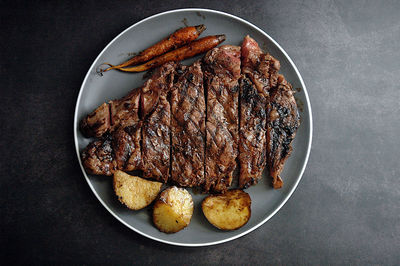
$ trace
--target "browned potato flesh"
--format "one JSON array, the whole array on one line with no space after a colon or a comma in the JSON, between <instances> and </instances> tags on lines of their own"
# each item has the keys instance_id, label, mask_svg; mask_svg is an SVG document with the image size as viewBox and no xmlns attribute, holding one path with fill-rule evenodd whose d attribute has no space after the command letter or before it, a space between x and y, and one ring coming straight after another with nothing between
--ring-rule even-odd
<instances>
[{"instance_id":1,"label":"browned potato flesh","mask_svg":"<svg viewBox=\"0 0 400 266\"><path fill-rule=\"evenodd\" d=\"M251 199L248 193L241 190L235 189L237 190L230 190L223 194L215 195L211 195L205 198L202 203L202 209L204 214L208 221L216 227L222 230L234 230L239 228L246 224L250 218L251 214Z\"/></svg>"},{"instance_id":2,"label":"browned potato flesh","mask_svg":"<svg viewBox=\"0 0 400 266\"><path fill-rule=\"evenodd\" d=\"M156 227L161 231L167 233L174 233L179 231L186 227L190 223L193 212L194 207L192 197L186 189L181 188L173 187L168 188L162 192L158 200L154 203L153 217L153 221Z\"/></svg>"},{"instance_id":3,"label":"browned potato flesh","mask_svg":"<svg viewBox=\"0 0 400 266\"><path fill-rule=\"evenodd\" d=\"M161 189L162 183L150 181L136 176L132 176L123 172L118 170L114 174L113 184L115 192L118 197L119 201L124 204L130 209L134 210L138 210L148 206L151 202L155 200Z\"/></svg>"}]
</instances>

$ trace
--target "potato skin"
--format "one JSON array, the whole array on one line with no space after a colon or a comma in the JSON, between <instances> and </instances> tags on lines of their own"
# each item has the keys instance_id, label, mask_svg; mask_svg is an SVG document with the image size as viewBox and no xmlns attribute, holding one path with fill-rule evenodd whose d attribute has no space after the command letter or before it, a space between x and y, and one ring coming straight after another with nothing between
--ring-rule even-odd
<instances>
[{"instance_id":1,"label":"potato skin","mask_svg":"<svg viewBox=\"0 0 400 266\"><path fill-rule=\"evenodd\" d=\"M136 176L132 176L123 172L118 170L114 173L113 184L114 190L120 202L125 205L130 209L135 210L139 210L147 206L156 199L161 189L162 183L146 180L142 178Z\"/></svg>"},{"instance_id":2,"label":"potato skin","mask_svg":"<svg viewBox=\"0 0 400 266\"><path fill-rule=\"evenodd\" d=\"M209 222L213 225L219 229L224 230L234 230L238 229L243 226L247 223L251 216L251 199L248 193L238 189L233 189L235 190L230 190L223 194L211 195L205 198L202 203L202 209L203 213Z\"/></svg>"},{"instance_id":3,"label":"potato skin","mask_svg":"<svg viewBox=\"0 0 400 266\"><path fill-rule=\"evenodd\" d=\"M167 233L175 233L181 230L186 227L190 223L193 212L194 206L192 197L186 189L174 186L168 188L161 193L159 198L155 202L153 210L153 222L156 227L162 232Z\"/></svg>"}]
</instances>

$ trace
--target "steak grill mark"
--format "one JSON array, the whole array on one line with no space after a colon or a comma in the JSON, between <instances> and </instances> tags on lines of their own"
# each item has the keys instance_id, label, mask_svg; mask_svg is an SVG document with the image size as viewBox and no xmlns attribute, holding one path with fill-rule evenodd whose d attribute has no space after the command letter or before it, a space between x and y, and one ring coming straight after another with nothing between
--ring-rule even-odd
<instances>
[{"instance_id":1,"label":"steak grill mark","mask_svg":"<svg viewBox=\"0 0 400 266\"><path fill-rule=\"evenodd\" d=\"M205 169L206 179L203 187L205 191L225 192L232 183L233 173L236 167L236 159L238 152L238 95L239 91L238 80L240 76L240 46L225 45L209 51L203 59L203 65L205 81L205 86L207 90L206 107L207 118L206 125L206 146Z\"/></svg>"},{"instance_id":2,"label":"steak grill mark","mask_svg":"<svg viewBox=\"0 0 400 266\"><path fill-rule=\"evenodd\" d=\"M204 183L204 158L205 136L205 103L203 81L203 74L201 70L200 62L195 62L192 66L186 67L175 83L171 95L171 134L172 138L171 145L171 181L181 186L189 187L200 186Z\"/></svg>"}]
</instances>

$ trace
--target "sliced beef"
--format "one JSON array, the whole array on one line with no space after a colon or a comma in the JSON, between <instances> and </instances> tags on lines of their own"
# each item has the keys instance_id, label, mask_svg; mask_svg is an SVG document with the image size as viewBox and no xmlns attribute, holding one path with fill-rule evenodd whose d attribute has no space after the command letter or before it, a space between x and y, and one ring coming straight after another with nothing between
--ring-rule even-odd
<instances>
[{"instance_id":1,"label":"sliced beef","mask_svg":"<svg viewBox=\"0 0 400 266\"><path fill-rule=\"evenodd\" d=\"M255 40L248 36L246 36L243 41L241 49L242 68L242 72L244 76L241 80L240 103L240 130L239 153L240 172L239 177L239 187L245 188L258 182L266 165L266 141L267 105L271 88L276 85L279 67L280 67L279 61L268 54L264 54Z\"/></svg>"},{"instance_id":2,"label":"sliced beef","mask_svg":"<svg viewBox=\"0 0 400 266\"><path fill-rule=\"evenodd\" d=\"M82 152L81 156L83 164L88 173L96 175L112 175L115 170L131 171L140 169L141 163L140 135L141 131L140 122L136 126L120 127L111 134L106 134L101 138L90 143Z\"/></svg>"},{"instance_id":3,"label":"sliced beef","mask_svg":"<svg viewBox=\"0 0 400 266\"><path fill-rule=\"evenodd\" d=\"M109 105L106 103L104 103L98 107L98 108L88 115L83 119L81 121L79 126L82 133L85 137L100 137L104 134L109 131L111 125Z\"/></svg>"},{"instance_id":4,"label":"sliced beef","mask_svg":"<svg viewBox=\"0 0 400 266\"><path fill-rule=\"evenodd\" d=\"M265 96L261 94L259 94L253 83L247 78L243 77L240 81L240 126L239 135L240 139L239 144L239 161L240 165L239 182L239 188L246 188L257 183L266 165L266 114L267 100Z\"/></svg>"},{"instance_id":5,"label":"sliced beef","mask_svg":"<svg viewBox=\"0 0 400 266\"><path fill-rule=\"evenodd\" d=\"M257 97L253 90L247 90L253 92L252 105L244 99L246 92L242 90L241 103L240 153L239 159L241 166L239 181L240 187L245 187L257 182L260 177L266 161L272 178L274 188L278 188L282 187L283 183L280 176L284 164L291 152L291 143L296 133L299 123L299 118L296 104L291 86L279 72L280 66L280 62L267 53L263 53L254 39L246 36L242 45L242 73L252 81L245 84L253 84L253 88L257 91ZM262 108L263 104L261 98L266 100L265 110ZM266 114L266 120L262 121L261 113ZM256 142L254 137L258 137ZM255 145L257 141L259 146Z\"/></svg>"},{"instance_id":6,"label":"sliced beef","mask_svg":"<svg viewBox=\"0 0 400 266\"><path fill-rule=\"evenodd\" d=\"M249 77L255 86L258 92L268 98L270 88L275 87L277 83L278 72L280 68L280 64L278 60L277 60L268 53L263 53L255 40L248 36L246 36L243 41L242 46L242 73Z\"/></svg>"},{"instance_id":7,"label":"sliced beef","mask_svg":"<svg viewBox=\"0 0 400 266\"><path fill-rule=\"evenodd\" d=\"M141 93L141 89L139 88L134 90L126 96L121 99L112 101L109 102L111 113L111 122L110 132L112 132L112 146L114 153L117 166L119 170L131 171L140 168L141 158L141 149L140 145L141 135L141 122L139 118L139 102Z\"/></svg>"},{"instance_id":8,"label":"sliced beef","mask_svg":"<svg viewBox=\"0 0 400 266\"><path fill-rule=\"evenodd\" d=\"M161 91L170 89L172 82L173 75L176 65L172 61L156 69L142 87L134 89L126 96L121 99L112 101L108 103L104 103L83 119L80 121L80 129L85 137L100 137L107 133L111 133L120 127L130 126L136 124L139 119L148 116L156 108ZM141 114L139 114L139 100L140 98L141 110Z\"/></svg>"},{"instance_id":9,"label":"sliced beef","mask_svg":"<svg viewBox=\"0 0 400 266\"><path fill-rule=\"evenodd\" d=\"M155 179L162 182L167 182L169 176L170 160L170 125L171 111L169 102L167 98L173 85L176 64L172 63L167 63L157 69L151 78L143 85L141 102L143 122L142 131L142 168L144 177Z\"/></svg>"},{"instance_id":10,"label":"sliced beef","mask_svg":"<svg viewBox=\"0 0 400 266\"><path fill-rule=\"evenodd\" d=\"M165 96L160 96L157 106L153 113L144 121L142 129L142 164L143 176L146 178L152 178L162 182L167 182L169 173L170 159L170 105Z\"/></svg>"},{"instance_id":11,"label":"sliced beef","mask_svg":"<svg viewBox=\"0 0 400 266\"><path fill-rule=\"evenodd\" d=\"M140 120L139 115L139 105L141 94L141 87L133 90L126 96L118 100L114 100L109 102L111 118L111 126L109 131L112 132L119 128L132 127L136 127Z\"/></svg>"},{"instance_id":12,"label":"sliced beef","mask_svg":"<svg viewBox=\"0 0 400 266\"><path fill-rule=\"evenodd\" d=\"M300 123L300 121L297 106L291 84L286 81L283 75L279 75L277 81L278 85L271 90L270 99L267 110L268 114L267 135L267 148L269 172L273 180L273 187L277 189L282 187L283 182L280 176L284 166L284 164L290 155L292 150L291 144L295 136Z\"/></svg>"},{"instance_id":13,"label":"sliced beef","mask_svg":"<svg viewBox=\"0 0 400 266\"><path fill-rule=\"evenodd\" d=\"M134 171L132 170L140 169L141 162L140 135L141 129L140 122L134 126L120 127L111 134L105 134L101 138L90 143L82 152L81 156L83 164L88 173L96 175L112 175L115 170Z\"/></svg>"},{"instance_id":14,"label":"sliced beef","mask_svg":"<svg viewBox=\"0 0 400 266\"><path fill-rule=\"evenodd\" d=\"M238 80L240 76L240 47L236 46L225 45L214 49L208 52L203 60L205 84L207 91L207 102L206 113L207 117L206 124L206 132L205 179L204 189L207 191L224 192L231 185L233 173L236 167L236 159L238 152L238 99L239 89Z\"/></svg>"},{"instance_id":15,"label":"sliced beef","mask_svg":"<svg viewBox=\"0 0 400 266\"><path fill-rule=\"evenodd\" d=\"M112 133L112 147L114 152L115 160L117 164L117 169L121 170L130 171L136 170L141 168L141 149L140 145L141 135L141 130L140 123L131 126L120 127Z\"/></svg>"},{"instance_id":16,"label":"sliced beef","mask_svg":"<svg viewBox=\"0 0 400 266\"><path fill-rule=\"evenodd\" d=\"M112 175L115 169L130 171L139 169L141 161L140 132L139 106L140 94L140 88L133 90L126 96L121 99L111 101L107 104L105 103L93 112L96 114L93 118L97 118L106 117L99 114L106 114L109 122L100 127L103 130L91 131L96 136L103 136L102 139L93 142L83 151L82 156L85 168L92 174L103 175ZM90 121L90 114L89 116L81 121ZM88 122L82 122L83 124L88 125ZM82 127L86 129L91 127Z\"/></svg>"},{"instance_id":17,"label":"sliced beef","mask_svg":"<svg viewBox=\"0 0 400 266\"><path fill-rule=\"evenodd\" d=\"M104 175L111 176L117 168L117 164L114 158L114 154L113 152L111 138L107 136L100 139L92 142L83 150L81 158L82 159L82 163L84 167L89 174L100 175Z\"/></svg>"},{"instance_id":18,"label":"sliced beef","mask_svg":"<svg viewBox=\"0 0 400 266\"><path fill-rule=\"evenodd\" d=\"M80 129L85 137L100 137L107 133L111 133L120 127L131 126L137 124L139 120L139 104L141 88L137 88L133 90L126 96L121 99L108 102L101 105L90 114L80 121Z\"/></svg>"},{"instance_id":19,"label":"sliced beef","mask_svg":"<svg viewBox=\"0 0 400 266\"><path fill-rule=\"evenodd\" d=\"M164 182L170 181L181 186L202 186L206 192L225 192L231 184L238 154L240 163L239 186L245 188L258 182L265 165L268 165L274 188L280 188L283 183L280 175L292 149L291 145L300 123L294 93L290 84L279 73L280 62L267 53L263 53L256 42L247 35L241 47L227 45L215 48L207 53L203 60L188 67L168 63L155 70L142 87L134 90L122 99L103 104L81 121L80 127L84 136L101 138L88 145L82 153L82 162L88 173L99 175L112 175L116 169L131 171L137 169L143 170L143 177L155 179Z\"/></svg>"},{"instance_id":20,"label":"sliced beef","mask_svg":"<svg viewBox=\"0 0 400 266\"><path fill-rule=\"evenodd\" d=\"M196 61L193 65L183 69L181 74L175 83L171 95L171 141L171 181L181 186L186 187L201 186L204 182L204 161L205 139L205 102L203 82L203 74L201 68L200 62Z\"/></svg>"},{"instance_id":21,"label":"sliced beef","mask_svg":"<svg viewBox=\"0 0 400 266\"><path fill-rule=\"evenodd\" d=\"M163 94L164 96L169 93L173 84L174 77L176 65L174 62L169 62L165 64L154 70L150 78L146 81L141 90L141 118L144 120L155 110L158 104L160 95Z\"/></svg>"},{"instance_id":22,"label":"sliced beef","mask_svg":"<svg viewBox=\"0 0 400 266\"><path fill-rule=\"evenodd\" d=\"M160 179L161 173L168 177L169 157L169 104L165 97L170 89L172 84L175 67L175 63L167 63L154 71L152 75L145 83L142 87L133 90L126 96L118 100L114 100L103 104L81 122L81 129L85 136L91 137L94 136L102 138L93 142L82 152L82 159L85 167L90 174L105 175L112 175L116 169L127 171L139 169L146 169L144 173L146 177L153 177L154 173L157 172L156 179ZM168 162L166 163L167 170L163 167L159 166L160 163L164 164L160 157L164 158L161 153L166 154ZM145 116L147 121L144 125L144 131L141 129L143 124L141 116ZM154 144L157 148L153 151L149 151L149 144ZM166 131L167 137L158 135L160 131ZM144 151L141 146L142 136L144 136ZM146 163L144 167L142 157L144 156ZM157 171L154 169L158 167L163 170Z\"/></svg>"}]
</instances>

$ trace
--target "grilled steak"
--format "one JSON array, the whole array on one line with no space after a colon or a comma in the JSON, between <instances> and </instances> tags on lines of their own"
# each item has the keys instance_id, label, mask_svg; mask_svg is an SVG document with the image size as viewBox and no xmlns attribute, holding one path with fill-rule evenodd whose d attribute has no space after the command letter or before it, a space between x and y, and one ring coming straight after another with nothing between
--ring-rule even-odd
<instances>
[{"instance_id":1,"label":"grilled steak","mask_svg":"<svg viewBox=\"0 0 400 266\"><path fill-rule=\"evenodd\" d=\"M256 41L250 37L246 36L243 41L242 46L242 73L249 77L255 86L258 92L268 98L270 88L275 87L277 83L278 72L280 68L280 64L278 60L277 60L268 53L264 54L259 47Z\"/></svg>"},{"instance_id":2,"label":"grilled steak","mask_svg":"<svg viewBox=\"0 0 400 266\"><path fill-rule=\"evenodd\" d=\"M263 53L254 39L246 36L241 47L228 45L215 48L208 52L204 58L187 67L170 63L165 64L154 71L151 77L139 88L134 90L122 99L103 104L81 121L80 126L82 133L86 136L99 138L88 145L82 153L82 162L88 173L99 175L112 175L116 169L130 171L137 169L143 170L143 177L152 178L165 183L169 181L184 187L200 186L207 191L224 193L231 185L237 157L240 164L239 179L239 187L244 188L257 183L266 165L273 180L273 188L280 188L283 184L280 174L292 150L291 144L295 136L300 123L292 86L279 74L280 62L267 53Z\"/></svg>"},{"instance_id":3,"label":"grilled steak","mask_svg":"<svg viewBox=\"0 0 400 266\"><path fill-rule=\"evenodd\" d=\"M115 161L112 149L111 140L108 135L102 138L102 139L91 142L83 151L81 156L82 160L82 164L89 174L100 175L108 175L108 176L113 174L117 167L116 161Z\"/></svg>"},{"instance_id":4,"label":"grilled steak","mask_svg":"<svg viewBox=\"0 0 400 266\"><path fill-rule=\"evenodd\" d=\"M266 97L258 93L257 90L251 81L247 78L242 78L240 81L240 124L239 135L240 139L239 144L239 162L240 166L239 181L239 188L246 188L257 183L266 165L266 107L267 101Z\"/></svg>"},{"instance_id":5,"label":"grilled steak","mask_svg":"<svg viewBox=\"0 0 400 266\"><path fill-rule=\"evenodd\" d=\"M204 64L204 70L205 84L207 91L207 102L206 113L207 117L206 124L206 143L205 170L206 178L204 188L207 191L212 190L218 192L224 192L231 185L233 172L236 167L236 159L238 152L238 99L239 89L238 80L240 76L240 47L236 46L225 45L218 48L215 48L207 53L203 60Z\"/></svg>"},{"instance_id":6,"label":"grilled steak","mask_svg":"<svg viewBox=\"0 0 400 266\"><path fill-rule=\"evenodd\" d=\"M141 159L140 138L141 123L139 117L139 109L140 89L135 89L126 96L119 100L110 101L108 104L104 103L92 113L96 114L93 117L87 116L80 125L88 125L87 121L94 121L94 117L100 119L99 121L104 121L104 114L107 113L109 123L97 128L103 130L93 130L95 128L86 126L82 127L92 131L86 131L96 136L103 135L102 139L92 142L82 153L82 160L85 167L91 174L104 175L112 175L116 169L130 171L140 168Z\"/></svg>"},{"instance_id":7,"label":"grilled steak","mask_svg":"<svg viewBox=\"0 0 400 266\"><path fill-rule=\"evenodd\" d=\"M135 89L126 96L121 99L112 101L103 104L81 121L80 127L85 136L90 136L103 137L99 140L92 142L82 153L82 160L85 167L90 174L107 175L112 175L116 169L130 171L137 169L143 169L142 164L142 155L146 157L147 162L145 167L149 166L145 174L146 177L152 177L153 168L157 166L158 162L148 162L152 160L152 153L157 153L157 150L153 151L148 151L148 144L153 142L162 141L150 135L156 129L160 123L169 128L169 115L166 122L162 121L157 121L163 114L151 113L156 109L160 110L166 101L166 94L171 86L175 64L168 63L157 69L141 88ZM142 126L139 110L140 104L142 105L142 116L146 115L150 118L145 125L146 132L143 133L145 141L144 151L141 150ZM169 132L167 138L168 144L165 152L169 157ZM167 171L163 170L162 173L168 174L169 160L167 166ZM154 155L154 160L158 160L160 156ZM167 107L169 113L169 103Z\"/></svg>"},{"instance_id":8,"label":"grilled steak","mask_svg":"<svg viewBox=\"0 0 400 266\"><path fill-rule=\"evenodd\" d=\"M264 54L259 47L256 41L247 35L243 41L241 49L242 55L242 72L245 77L241 79L240 102L240 125L239 160L240 166L239 183L239 187L244 188L257 183L266 165L266 139L267 105L269 97L269 93L272 86L276 86L277 74L280 66L278 61L268 54Z\"/></svg>"},{"instance_id":9,"label":"grilled steak","mask_svg":"<svg viewBox=\"0 0 400 266\"><path fill-rule=\"evenodd\" d=\"M192 65L184 69L175 83L171 95L171 141L171 181L181 186L186 187L201 186L204 181L204 161L205 139L205 102L203 82L203 75L199 60Z\"/></svg>"},{"instance_id":10,"label":"grilled steak","mask_svg":"<svg viewBox=\"0 0 400 266\"><path fill-rule=\"evenodd\" d=\"M120 127L130 126L136 124L139 120L139 103L141 88L138 88L133 90L126 96L121 99L112 101L108 103L104 103L95 110L81 121L80 126L81 132L87 137L100 137L108 132L111 133L116 129Z\"/></svg>"},{"instance_id":11,"label":"grilled steak","mask_svg":"<svg viewBox=\"0 0 400 266\"><path fill-rule=\"evenodd\" d=\"M133 90L126 96L121 99L111 101L108 103L104 103L86 117L80 121L80 129L85 137L100 137L107 133L112 133L116 129L120 127L130 126L136 124L139 120L139 103L141 88L137 88Z\"/></svg>"},{"instance_id":12,"label":"grilled steak","mask_svg":"<svg viewBox=\"0 0 400 266\"><path fill-rule=\"evenodd\" d=\"M267 148L269 172L271 177L273 178L273 187L277 189L282 187L283 182L280 176L285 162L291 154L292 148L291 144L295 136L300 123L298 111L292 87L285 79L283 75L279 75L277 81L278 85L270 91L270 102L267 109L268 114L267 135Z\"/></svg>"},{"instance_id":13,"label":"grilled steak","mask_svg":"<svg viewBox=\"0 0 400 266\"><path fill-rule=\"evenodd\" d=\"M98 108L81 120L79 127L80 127L80 130L85 137L100 137L107 132L108 132L111 126L110 115L110 111L108 103L104 103L98 107Z\"/></svg>"},{"instance_id":14,"label":"grilled steak","mask_svg":"<svg viewBox=\"0 0 400 266\"><path fill-rule=\"evenodd\" d=\"M113 132L119 128L131 127L132 126L136 127L140 121L139 114L139 102L141 95L141 87L133 90L126 96L118 100L114 100L109 102L111 118L111 124L109 132Z\"/></svg>"},{"instance_id":15,"label":"grilled steak","mask_svg":"<svg viewBox=\"0 0 400 266\"><path fill-rule=\"evenodd\" d=\"M141 131L141 123L139 117L139 112L140 88L134 90L126 96L119 100L110 101L109 104L111 112L111 123L110 132L112 132L112 147L117 165L117 169L122 170L131 171L139 168L141 161L140 135Z\"/></svg>"},{"instance_id":16,"label":"grilled steak","mask_svg":"<svg viewBox=\"0 0 400 266\"><path fill-rule=\"evenodd\" d=\"M152 77L143 85L141 102L143 119L142 134L142 164L143 176L146 178L152 178L162 182L167 182L169 174L170 162L170 120L171 114L170 105L167 99L173 84L175 69L176 65L173 63L166 63L155 71Z\"/></svg>"},{"instance_id":17,"label":"grilled steak","mask_svg":"<svg viewBox=\"0 0 400 266\"><path fill-rule=\"evenodd\" d=\"M269 169L269 173L273 180L273 186L275 189L282 187L283 183L280 177L285 162L290 155L292 149L290 144L294 138L300 122L296 102L293 95L292 87L285 79L283 75L278 74L280 67L280 62L267 53L263 53L254 39L245 36L242 46L242 73L246 75L251 81L258 92L258 95L265 98L267 102L266 109L266 136L259 140L260 146L253 146L253 150L248 149L244 149L248 141L248 136L253 136L265 134L265 129L261 130L263 124L261 122L259 127L250 127L251 123L244 123L243 119L246 111L250 112L255 110L252 105L246 104L242 96L241 117L241 142L239 159L241 164L241 170L239 180L240 186L244 187L252 183L255 176L259 177L262 172L262 168L258 167L256 163L261 163L266 152L267 164ZM249 120L260 118L254 113L249 116ZM266 151L261 148L265 144ZM254 170L254 177L250 170ZM249 161L246 157L253 159Z\"/></svg>"},{"instance_id":18,"label":"grilled steak","mask_svg":"<svg viewBox=\"0 0 400 266\"><path fill-rule=\"evenodd\" d=\"M120 127L111 134L113 135L107 134L101 138L90 143L82 152L82 163L89 174L99 175L105 175L109 176L113 174L115 170L132 171L136 169L140 169L141 160L140 145L140 127L129 126L124 128Z\"/></svg>"},{"instance_id":19,"label":"grilled steak","mask_svg":"<svg viewBox=\"0 0 400 266\"><path fill-rule=\"evenodd\" d=\"M119 127L131 126L135 124L139 121L139 115L142 119L147 116L156 108L160 93L163 90L168 91L171 86L171 75L174 71L176 65L172 63L167 63L155 70L150 78L145 83L142 87L133 90L126 96L121 99L112 101L108 103L104 103L83 119L80 121L80 129L85 137L100 137L107 133L111 133ZM139 114L139 100L140 98L141 113Z\"/></svg>"},{"instance_id":20,"label":"grilled steak","mask_svg":"<svg viewBox=\"0 0 400 266\"><path fill-rule=\"evenodd\" d=\"M106 134L98 140L91 142L82 152L82 162L85 168L90 174L101 175L112 175L116 169L127 171L132 171L136 169L140 169L141 162L140 143L140 131L141 133L140 122L136 126L120 127L111 134Z\"/></svg>"},{"instance_id":21,"label":"grilled steak","mask_svg":"<svg viewBox=\"0 0 400 266\"><path fill-rule=\"evenodd\" d=\"M119 170L132 171L136 169L140 169L141 161L141 151L140 147L141 131L140 123L130 126L124 127L120 127L112 133L112 146L116 163Z\"/></svg>"}]
</instances>

